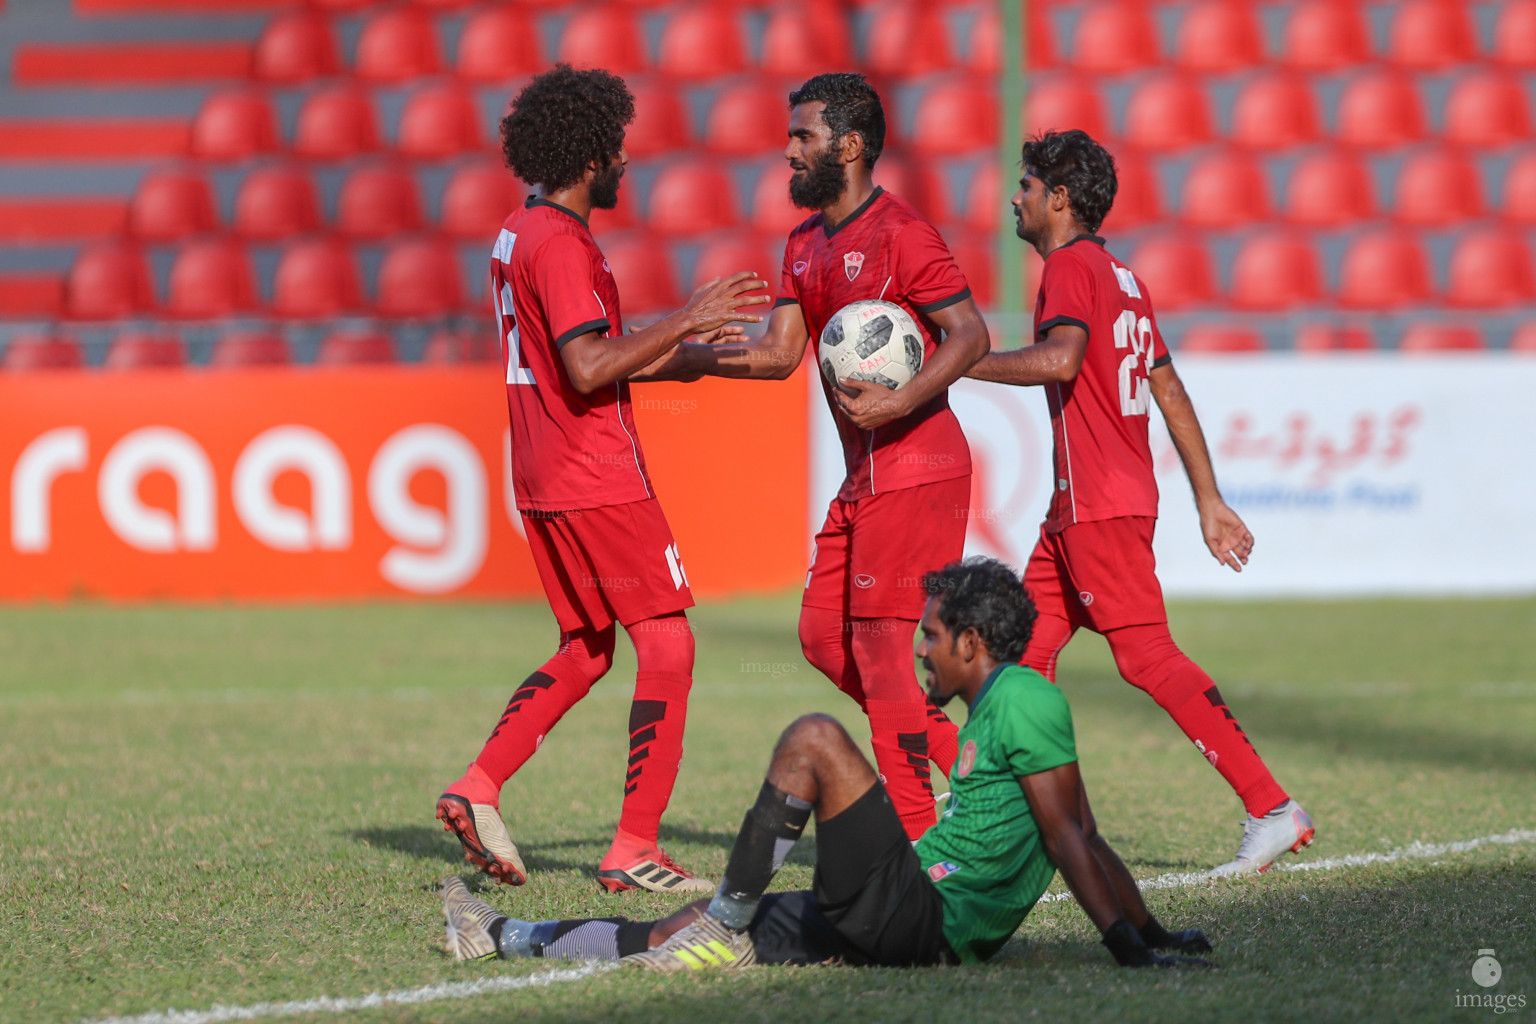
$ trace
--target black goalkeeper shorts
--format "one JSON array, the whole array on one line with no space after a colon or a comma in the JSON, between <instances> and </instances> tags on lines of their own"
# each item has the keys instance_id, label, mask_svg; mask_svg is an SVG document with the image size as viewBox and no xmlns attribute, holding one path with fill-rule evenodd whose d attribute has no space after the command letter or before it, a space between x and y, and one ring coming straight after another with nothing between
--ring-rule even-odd
<instances>
[{"instance_id":1,"label":"black goalkeeper shorts","mask_svg":"<svg viewBox=\"0 0 1536 1024\"><path fill-rule=\"evenodd\" d=\"M749 928L759 963L815 964L833 961L859 966L923 966L958 962L943 936L943 908L939 893L923 869L882 785L876 784L845 811L817 825L817 861L812 890L766 894Z\"/></svg>"}]
</instances>

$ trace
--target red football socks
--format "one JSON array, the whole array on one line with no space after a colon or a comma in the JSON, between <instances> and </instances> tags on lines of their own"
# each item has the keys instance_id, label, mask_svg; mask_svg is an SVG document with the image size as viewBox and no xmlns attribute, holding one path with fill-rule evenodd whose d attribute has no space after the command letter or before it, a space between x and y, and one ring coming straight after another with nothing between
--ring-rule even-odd
<instances>
[{"instance_id":1,"label":"red football socks","mask_svg":"<svg viewBox=\"0 0 1536 1024\"><path fill-rule=\"evenodd\" d=\"M1177 647L1164 624L1129 626L1105 634L1122 676L1133 685L1147 692L1172 718L1235 791L1251 816L1262 816L1288 798L1246 736L1211 678Z\"/></svg>"},{"instance_id":2,"label":"red football socks","mask_svg":"<svg viewBox=\"0 0 1536 1024\"><path fill-rule=\"evenodd\" d=\"M499 805L499 793L502 786L533 754L551 729L570 708L589 692L592 685L611 668L615 639L614 627L602 631L586 630L562 634L560 649L538 670L531 674L513 694L499 722L474 763L493 789L493 799L472 801Z\"/></svg>"},{"instance_id":3,"label":"red football socks","mask_svg":"<svg viewBox=\"0 0 1536 1024\"><path fill-rule=\"evenodd\" d=\"M636 649L638 668L629 724L629 753L619 831L654 845L657 840L660 819L669 803L680 765L695 651L692 631L685 614L679 613L638 622L627 629Z\"/></svg>"}]
</instances>

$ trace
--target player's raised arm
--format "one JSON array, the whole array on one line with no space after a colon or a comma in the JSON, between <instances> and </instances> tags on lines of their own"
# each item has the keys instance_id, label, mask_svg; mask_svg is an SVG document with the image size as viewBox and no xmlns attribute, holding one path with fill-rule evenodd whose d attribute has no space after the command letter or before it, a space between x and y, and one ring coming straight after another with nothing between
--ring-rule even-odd
<instances>
[{"instance_id":1,"label":"player's raised arm","mask_svg":"<svg viewBox=\"0 0 1536 1024\"><path fill-rule=\"evenodd\" d=\"M844 379L839 381L841 392L836 397L842 410L859 429L873 429L912 413L943 392L988 353L991 344L988 329L973 299L968 297L927 315L944 333L934 353L906 386L893 391L875 382Z\"/></svg>"},{"instance_id":2,"label":"player's raised arm","mask_svg":"<svg viewBox=\"0 0 1536 1024\"><path fill-rule=\"evenodd\" d=\"M767 295L746 297L745 293L765 289L768 284L751 272L741 272L726 278L708 282L695 292L685 307L632 334L618 338L607 338L597 329L571 339L560 347L560 353L573 385L581 393L586 394L621 379L628 379L678 345L683 338L716 330L732 322L759 323L763 317L739 309L768 303Z\"/></svg>"},{"instance_id":3,"label":"player's raised arm","mask_svg":"<svg viewBox=\"0 0 1536 1024\"><path fill-rule=\"evenodd\" d=\"M1215 559L1240 573L1252 553L1254 538L1239 515L1224 501L1217 486L1205 438L1191 401L1178 374L1169 362L1152 369L1149 376L1151 389L1192 486L1205 542Z\"/></svg>"}]
</instances>

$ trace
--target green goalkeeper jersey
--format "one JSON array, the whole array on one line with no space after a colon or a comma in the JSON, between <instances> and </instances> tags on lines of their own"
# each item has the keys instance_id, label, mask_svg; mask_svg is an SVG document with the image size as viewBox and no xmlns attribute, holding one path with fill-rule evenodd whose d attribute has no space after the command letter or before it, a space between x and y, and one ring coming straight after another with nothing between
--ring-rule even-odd
<instances>
[{"instance_id":1,"label":"green goalkeeper jersey","mask_svg":"<svg viewBox=\"0 0 1536 1024\"><path fill-rule=\"evenodd\" d=\"M941 819L917 842L917 854L943 900L945 939L962 962L978 962L992 956L1015 931L1056 874L1018 778L1077 761L1070 708L1061 690L1033 669L1011 664L996 669L980 689L958 738L959 752L950 772L951 795Z\"/></svg>"}]
</instances>

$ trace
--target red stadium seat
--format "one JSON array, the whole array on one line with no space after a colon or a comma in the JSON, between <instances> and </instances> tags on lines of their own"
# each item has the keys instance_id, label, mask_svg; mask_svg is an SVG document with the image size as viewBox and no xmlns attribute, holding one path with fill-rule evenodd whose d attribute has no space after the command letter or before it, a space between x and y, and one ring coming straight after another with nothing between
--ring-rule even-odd
<instances>
[{"instance_id":1,"label":"red stadium seat","mask_svg":"<svg viewBox=\"0 0 1536 1024\"><path fill-rule=\"evenodd\" d=\"M342 234L359 239L382 239L418 230L423 226L424 220L415 177L407 167L395 163L359 167L348 175L340 189L337 208L336 227Z\"/></svg>"},{"instance_id":2,"label":"red stadium seat","mask_svg":"<svg viewBox=\"0 0 1536 1024\"><path fill-rule=\"evenodd\" d=\"M1270 218L1270 210L1264 173L1259 163L1241 152L1217 151L1198 160L1188 168L1183 179L1181 219L1192 225L1211 228L1230 228Z\"/></svg>"},{"instance_id":3,"label":"red stadium seat","mask_svg":"<svg viewBox=\"0 0 1536 1024\"><path fill-rule=\"evenodd\" d=\"M1499 6L1494 28L1492 56L1496 62L1518 70L1527 70L1536 66L1536 0L1504 0Z\"/></svg>"},{"instance_id":4,"label":"red stadium seat","mask_svg":"<svg viewBox=\"0 0 1536 1024\"><path fill-rule=\"evenodd\" d=\"M1509 74L1484 71L1463 77L1454 83L1447 98L1444 115L1444 136L1448 141L1474 147L1487 147L1530 141L1532 133L1528 104L1522 81Z\"/></svg>"},{"instance_id":5,"label":"red stadium seat","mask_svg":"<svg viewBox=\"0 0 1536 1024\"><path fill-rule=\"evenodd\" d=\"M957 266L965 277L973 298L979 306L990 306L994 297L995 267L995 245L990 235L980 233L958 232L951 235L946 241Z\"/></svg>"},{"instance_id":6,"label":"red stadium seat","mask_svg":"<svg viewBox=\"0 0 1536 1024\"><path fill-rule=\"evenodd\" d=\"M995 88L978 82L954 81L934 84L918 100L911 143L914 150L935 155L954 155L995 148L997 144L999 125Z\"/></svg>"},{"instance_id":7,"label":"red stadium seat","mask_svg":"<svg viewBox=\"0 0 1536 1024\"><path fill-rule=\"evenodd\" d=\"M676 8L666 21L661 34L656 70L681 78L707 79L739 72L747 66L742 28L738 21L735 8L718 2Z\"/></svg>"},{"instance_id":8,"label":"red stadium seat","mask_svg":"<svg viewBox=\"0 0 1536 1024\"><path fill-rule=\"evenodd\" d=\"M690 134L685 109L677 91L665 83L643 80L630 86L634 98L636 117L628 127L625 136L625 149L631 158L643 158L688 149L690 145Z\"/></svg>"},{"instance_id":9,"label":"red stadium seat","mask_svg":"<svg viewBox=\"0 0 1536 1024\"><path fill-rule=\"evenodd\" d=\"M1455 0L1401 0L1393 6L1393 15L1388 35L1387 58L1391 63L1412 70L1435 70L1475 59L1474 31L1467 5Z\"/></svg>"},{"instance_id":10,"label":"red stadium seat","mask_svg":"<svg viewBox=\"0 0 1536 1024\"><path fill-rule=\"evenodd\" d=\"M286 340L280 335L259 331L233 331L220 336L213 345L209 366L215 368L244 368L256 366L282 366L292 363L292 355Z\"/></svg>"},{"instance_id":11,"label":"red stadium seat","mask_svg":"<svg viewBox=\"0 0 1536 1024\"><path fill-rule=\"evenodd\" d=\"M1002 25L1000 13L995 5L986 4L975 14L968 40L968 57L963 65L973 73L985 75L999 74L1002 70L1004 59ZM1058 64L1053 38L1044 10L1037 4L1028 4L1025 9L1027 20L1027 52L1025 56L1025 67L1032 71L1050 69Z\"/></svg>"},{"instance_id":12,"label":"red stadium seat","mask_svg":"<svg viewBox=\"0 0 1536 1024\"><path fill-rule=\"evenodd\" d=\"M951 69L954 65L941 7L923 0L874 5L866 41L867 50L865 64L869 71L877 75L904 78Z\"/></svg>"},{"instance_id":13,"label":"red stadium seat","mask_svg":"<svg viewBox=\"0 0 1536 1024\"><path fill-rule=\"evenodd\" d=\"M174 335L159 334L142 331L129 331L116 335L109 347L102 368L113 370L164 369L180 368L186 364L185 348L180 339Z\"/></svg>"},{"instance_id":14,"label":"red stadium seat","mask_svg":"<svg viewBox=\"0 0 1536 1024\"><path fill-rule=\"evenodd\" d=\"M670 310L681 304L670 254L666 245L652 236L643 234L630 234L601 240L602 249L616 280L622 310L646 313Z\"/></svg>"},{"instance_id":15,"label":"red stadium seat","mask_svg":"<svg viewBox=\"0 0 1536 1024\"><path fill-rule=\"evenodd\" d=\"M1157 182L1149 161L1134 151L1123 151L1114 154L1118 186L1112 207L1100 232L1118 231L1152 224L1163 217Z\"/></svg>"},{"instance_id":16,"label":"red stadium seat","mask_svg":"<svg viewBox=\"0 0 1536 1024\"><path fill-rule=\"evenodd\" d=\"M1470 352L1481 352L1487 348L1481 333L1476 327L1458 324L1454 325L1426 323L1412 324L1399 339L1398 352L1418 354Z\"/></svg>"},{"instance_id":17,"label":"red stadium seat","mask_svg":"<svg viewBox=\"0 0 1536 1024\"><path fill-rule=\"evenodd\" d=\"M1339 303L1347 307L1376 310L1391 310L1428 301L1432 294L1427 254L1416 236L1400 231L1388 230L1369 233L1354 239L1345 251L1340 274Z\"/></svg>"},{"instance_id":18,"label":"red stadium seat","mask_svg":"<svg viewBox=\"0 0 1536 1024\"><path fill-rule=\"evenodd\" d=\"M1079 17L1073 37L1071 65L1080 71L1096 74L1114 74L1157 65L1160 61L1154 25L1148 11L1141 3L1108 1L1085 7Z\"/></svg>"},{"instance_id":19,"label":"red stadium seat","mask_svg":"<svg viewBox=\"0 0 1536 1024\"><path fill-rule=\"evenodd\" d=\"M449 237L490 241L496 237L502 224L520 203L527 191L514 175L497 164L487 162L468 165L455 171L445 187L442 203L441 228Z\"/></svg>"},{"instance_id":20,"label":"red stadium seat","mask_svg":"<svg viewBox=\"0 0 1536 1024\"><path fill-rule=\"evenodd\" d=\"M1483 216L1484 210L1483 189L1477 163L1464 153L1446 148L1438 148L1414 154L1403 162L1399 170L1394 208L1396 219L1405 223L1424 226L1444 226Z\"/></svg>"},{"instance_id":21,"label":"red stadium seat","mask_svg":"<svg viewBox=\"0 0 1536 1024\"><path fill-rule=\"evenodd\" d=\"M1027 93L1023 113L1023 130L1027 135L1049 130L1080 129L1101 142L1106 139L1108 122L1101 97L1091 84L1084 80L1062 77L1054 77L1038 84L1033 84Z\"/></svg>"},{"instance_id":22,"label":"red stadium seat","mask_svg":"<svg viewBox=\"0 0 1536 1024\"><path fill-rule=\"evenodd\" d=\"M647 224L653 230L668 235L689 236L732 227L737 221L734 182L725 168L713 162L690 160L667 165L654 180L650 192Z\"/></svg>"},{"instance_id":23,"label":"red stadium seat","mask_svg":"<svg viewBox=\"0 0 1536 1024\"><path fill-rule=\"evenodd\" d=\"M1156 309L1165 311L1183 309L1212 303L1216 293L1215 276L1208 251L1196 237L1169 232L1160 232L1144 240L1136 249L1130 268L1146 285Z\"/></svg>"},{"instance_id":24,"label":"red stadium seat","mask_svg":"<svg viewBox=\"0 0 1536 1024\"><path fill-rule=\"evenodd\" d=\"M215 237L184 243L177 252L170 270L166 311L173 316L192 319L213 319L251 311L257 307L255 280L249 258L243 246L236 239Z\"/></svg>"},{"instance_id":25,"label":"red stadium seat","mask_svg":"<svg viewBox=\"0 0 1536 1024\"><path fill-rule=\"evenodd\" d=\"M1292 68L1307 71L1333 71L1363 63L1369 59L1368 33L1362 9L1357 4L1336 0L1307 0L1292 6L1285 26L1282 63Z\"/></svg>"},{"instance_id":26,"label":"red stadium seat","mask_svg":"<svg viewBox=\"0 0 1536 1024\"><path fill-rule=\"evenodd\" d=\"M1317 254L1305 237L1284 231L1258 235L1246 240L1239 248L1233 263L1230 299L1233 305L1249 309L1280 310L1315 302L1323 296L1322 277Z\"/></svg>"},{"instance_id":27,"label":"red stadium seat","mask_svg":"<svg viewBox=\"0 0 1536 1024\"><path fill-rule=\"evenodd\" d=\"M236 195L232 228L247 239L265 240L277 239L318 229L320 221L319 203L314 184L302 168L292 165L277 165L254 169L244 178Z\"/></svg>"},{"instance_id":28,"label":"red stadium seat","mask_svg":"<svg viewBox=\"0 0 1536 1024\"><path fill-rule=\"evenodd\" d=\"M19 334L12 337L0 357L0 369L14 372L81 368L84 364L83 353L77 340L69 337L33 334Z\"/></svg>"},{"instance_id":29,"label":"red stadium seat","mask_svg":"<svg viewBox=\"0 0 1536 1024\"><path fill-rule=\"evenodd\" d=\"M1536 320L1531 320L1523 323L1517 327L1510 338L1509 351L1525 355L1536 355Z\"/></svg>"},{"instance_id":30,"label":"red stadium seat","mask_svg":"<svg viewBox=\"0 0 1536 1024\"><path fill-rule=\"evenodd\" d=\"M292 149L296 155L309 159L322 160L345 159L377 150L379 145L377 124L372 102L367 93L352 85L341 84L324 88L307 96L299 110Z\"/></svg>"},{"instance_id":31,"label":"red stadium seat","mask_svg":"<svg viewBox=\"0 0 1536 1024\"><path fill-rule=\"evenodd\" d=\"M1305 157L1296 163L1288 176L1286 215L1292 223L1317 227L1332 227L1349 224L1374 216L1376 207L1370 171L1357 155L1341 150L1325 150Z\"/></svg>"},{"instance_id":32,"label":"red stadium seat","mask_svg":"<svg viewBox=\"0 0 1536 1024\"><path fill-rule=\"evenodd\" d=\"M966 190L966 200L964 214L964 225L978 231L995 231L1001 221L1012 216L1010 198L1017 189L1016 181L1012 178L1005 182L997 162L988 160L981 163L972 176Z\"/></svg>"},{"instance_id":33,"label":"red stadium seat","mask_svg":"<svg viewBox=\"0 0 1536 1024\"><path fill-rule=\"evenodd\" d=\"M430 14L418 7L404 5L385 9L370 17L364 24L356 46L354 61L354 75L366 81L385 83L397 83L435 74L442 68L435 24Z\"/></svg>"},{"instance_id":34,"label":"red stadium seat","mask_svg":"<svg viewBox=\"0 0 1536 1024\"><path fill-rule=\"evenodd\" d=\"M1452 305L1481 308L1491 308L1525 304L1536 298L1536 272L1533 268L1531 251L1521 234L1507 229L1494 229L1473 233L1459 240L1452 252L1449 267L1447 299Z\"/></svg>"},{"instance_id":35,"label":"red stadium seat","mask_svg":"<svg viewBox=\"0 0 1536 1024\"><path fill-rule=\"evenodd\" d=\"M1295 350L1304 353L1320 353L1346 351L1370 351L1376 348L1370 333L1365 328L1326 324L1308 324L1298 330L1295 340Z\"/></svg>"},{"instance_id":36,"label":"red stadium seat","mask_svg":"<svg viewBox=\"0 0 1536 1024\"><path fill-rule=\"evenodd\" d=\"M386 252L379 271L375 306L381 315L406 318L443 316L466 308L459 255L453 246L442 239L426 237L409 239L392 244Z\"/></svg>"},{"instance_id":37,"label":"red stadium seat","mask_svg":"<svg viewBox=\"0 0 1536 1024\"><path fill-rule=\"evenodd\" d=\"M473 81L492 82L504 81L536 72L543 66L536 21L525 7L513 5L499 5L479 9L467 19L460 33L457 50L456 69L459 76Z\"/></svg>"},{"instance_id":38,"label":"red stadium seat","mask_svg":"<svg viewBox=\"0 0 1536 1024\"><path fill-rule=\"evenodd\" d=\"M1251 354L1264 352L1266 347L1263 337L1253 329L1234 325L1205 323L1197 323L1186 328L1172 346L1178 355L1195 354Z\"/></svg>"},{"instance_id":39,"label":"red stadium seat","mask_svg":"<svg viewBox=\"0 0 1536 1024\"><path fill-rule=\"evenodd\" d=\"M782 236L811 216L814 211L802 209L794 206L789 197L788 184L791 172L786 164L776 162L765 166L756 181L753 190L750 224L753 229L764 234Z\"/></svg>"},{"instance_id":40,"label":"red stadium seat","mask_svg":"<svg viewBox=\"0 0 1536 1024\"><path fill-rule=\"evenodd\" d=\"M759 237L733 234L715 239L701 248L691 276L692 287L697 287L714 278L724 278L741 271L752 271L769 284L768 289L745 294L755 296L766 294L771 297L777 295L781 280L781 258L776 249ZM770 307L754 307L749 312L767 317Z\"/></svg>"},{"instance_id":41,"label":"red stadium seat","mask_svg":"<svg viewBox=\"0 0 1536 1024\"><path fill-rule=\"evenodd\" d=\"M475 330L454 331L445 329L437 331L430 337L423 350L421 361L428 364L490 363L500 364L504 357L494 328L483 327Z\"/></svg>"},{"instance_id":42,"label":"red stadium seat","mask_svg":"<svg viewBox=\"0 0 1536 1024\"><path fill-rule=\"evenodd\" d=\"M271 151L277 147L277 131L275 114L265 94L256 90L246 89L215 93L204 101L193 121L190 144L191 155L208 160L240 160Z\"/></svg>"},{"instance_id":43,"label":"red stadium seat","mask_svg":"<svg viewBox=\"0 0 1536 1024\"><path fill-rule=\"evenodd\" d=\"M135 237L148 241L174 241L191 235L216 229L217 220L211 188L204 176L189 168L169 168L149 172L141 179L128 208L128 232Z\"/></svg>"},{"instance_id":44,"label":"red stadium seat","mask_svg":"<svg viewBox=\"0 0 1536 1024\"><path fill-rule=\"evenodd\" d=\"M380 0L308 0L309 5L319 9L336 12L355 12L371 6L377 6Z\"/></svg>"},{"instance_id":45,"label":"red stadium seat","mask_svg":"<svg viewBox=\"0 0 1536 1024\"><path fill-rule=\"evenodd\" d=\"M1399 73L1371 72L1347 82L1338 102L1337 139L1343 143L1369 148L1385 148L1416 141L1424 137L1424 112L1421 98L1411 79Z\"/></svg>"},{"instance_id":46,"label":"red stadium seat","mask_svg":"<svg viewBox=\"0 0 1536 1024\"><path fill-rule=\"evenodd\" d=\"M1243 86L1235 102L1232 118L1231 140L1239 144L1261 149L1287 148L1315 141L1319 135L1318 119L1313 95L1306 81L1297 75L1284 73L1257 78Z\"/></svg>"},{"instance_id":47,"label":"red stadium seat","mask_svg":"<svg viewBox=\"0 0 1536 1024\"><path fill-rule=\"evenodd\" d=\"M1523 224L1536 224L1536 152L1529 152L1512 160L1506 170L1503 185L1503 201L1499 212L1504 219Z\"/></svg>"},{"instance_id":48,"label":"red stadium seat","mask_svg":"<svg viewBox=\"0 0 1536 1024\"><path fill-rule=\"evenodd\" d=\"M618 74L628 74L643 70L646 64L639 23L631 11L614 4L576 8L563 28L557 48L558 59L579 68L603 68Z\"/></svg>"},{"instance_id":49,"label":"red stadium seat","mask_svg":"<svg viewBox=\"0 0 1536 1024\"><path fill-rule=\"evenodd\" d=\"M327 335L321 342L317 351L316 365L327 366L387 364L397 361L395 346L390 337L382 333L350 330L340 330Z\"/></svg>"},{"instance_id":50,"label":"red stadium seat","mask_svg":"<svg viewBox=\"0 0 1536 1024\"><path fill-rule=\"evenodd\" d=\"M1205 0L1186 9L1177 31L1176 64L1188 70L1206 72L1226 72L1244 69L1264 63L1265 57L1256 15L1250 6L1228 0Z\"/></svg>"},{"instance_id":51,"label":"red stadium seat","mask_svg":"<svg viewBox=\"0 0 1536 1024\"><path fill-rule=\"evenodd\" d=\"M77 255L66 279L65 290L65 312L70 319L91 320L116 319L147 311L155 307L148 266L141 248L125 240L110 240L88 246Z\"/></svg>"},{"instance_id":52,"label":"red stadium seat","mask_svg":"<svg viewBox=\"0 0 1536 1024\"><path fill-rule=\"evenodd\" d=\"M787 106L784 92L752 80L725 87L717 91L711 103L705 133L705 145L711 152L734 156L756 156L783 150L786 142Z\"/></svg>"},{"instance_id":53,"label":"red stadium seat","mask_svg":"<svg viewBox=\"0 0 1536 1024\"><path fill-rule=\"evenodd\" d=\"M480 114L475 97L469 90L453 83L436 83L422 87L407 99L401 115L396 149L408 157L418 160L440 159L464 153L481 152L484 146L480 128Z\"/></svg>"},{"instance_id":54,"label":"red stadium seat","mask_svg":"<svg viewBox=\"0 0 1536 1024\"><path fill-rule=\"evenodd\" d=\"M804 80L830 67L847 67L853 65L852 48L845 16L836 4L822 0L812 0L804 4L770 7L763 35L760 69L764 74Z\"/></svg>"},{"instance_id":55,"label":"red stadium seat","mask_svg":"<svg viewBox=\"0 0 1536 1024\"><path fill-rule=\"evenodd\" d=\"M268 22L257 42L252 57L252 77L266 82L287 83L303 82L337 73L340 63L337 57L337 44L329 19L319 12L301 9L277 14Z\"/></svg>"},{"instance_id":56,"label":"red stadium seat","mask_svg":"<svg viewBox=\"0 0 1536 1024\"><path fill-rule=\"evenodd\" d=\"M639 226L640 220L637 214L636 185L625 185L620 188L617 205L612 209L592 209L589 221L594 232L629 230ZM514 208L525 200L531 190L526 187L517 188L514 198Z\"/></svg>"},{"instance_id":57,"label":"red stadium seat","mask_svg":"<svg viewBox=\"0 0 1536 1024\"><path fill-rule=\"evenodd\" d=\"M275 273L272 311L276 316L297 319L320 319L359 311L363 306L357 269L351 253L344 243L332 238L313 238L292 243L282 254Z\"/></svg>"},{"instance_id":58,"label":"red stadium seat","mask_svg":"<svg viewBox=\"0 0 1536 1024\"><path fill-rule=\"evenodd\" d=\"M882 156L875 175L875 183L913 206L925 219L937 224L946 224L956 219L949 196L947 179L940 167L928 162L914 164L895 155Z\"/></svg>"},{"instance_id":59,"label":"red stadium seat","mask_svg":"<svg viewBox=\"0 0 1536 1024\"><path fill-rule=\"evenodd\" d=\"M1126 107L1124 136L1127 143L1152 151L1165 151L1181 149L1209 141L1212 135L1212 119L1207 95L1197 79L1181 75L1167 75L1143 82L1131 95Z\"/></svg>"}]
</instances>

